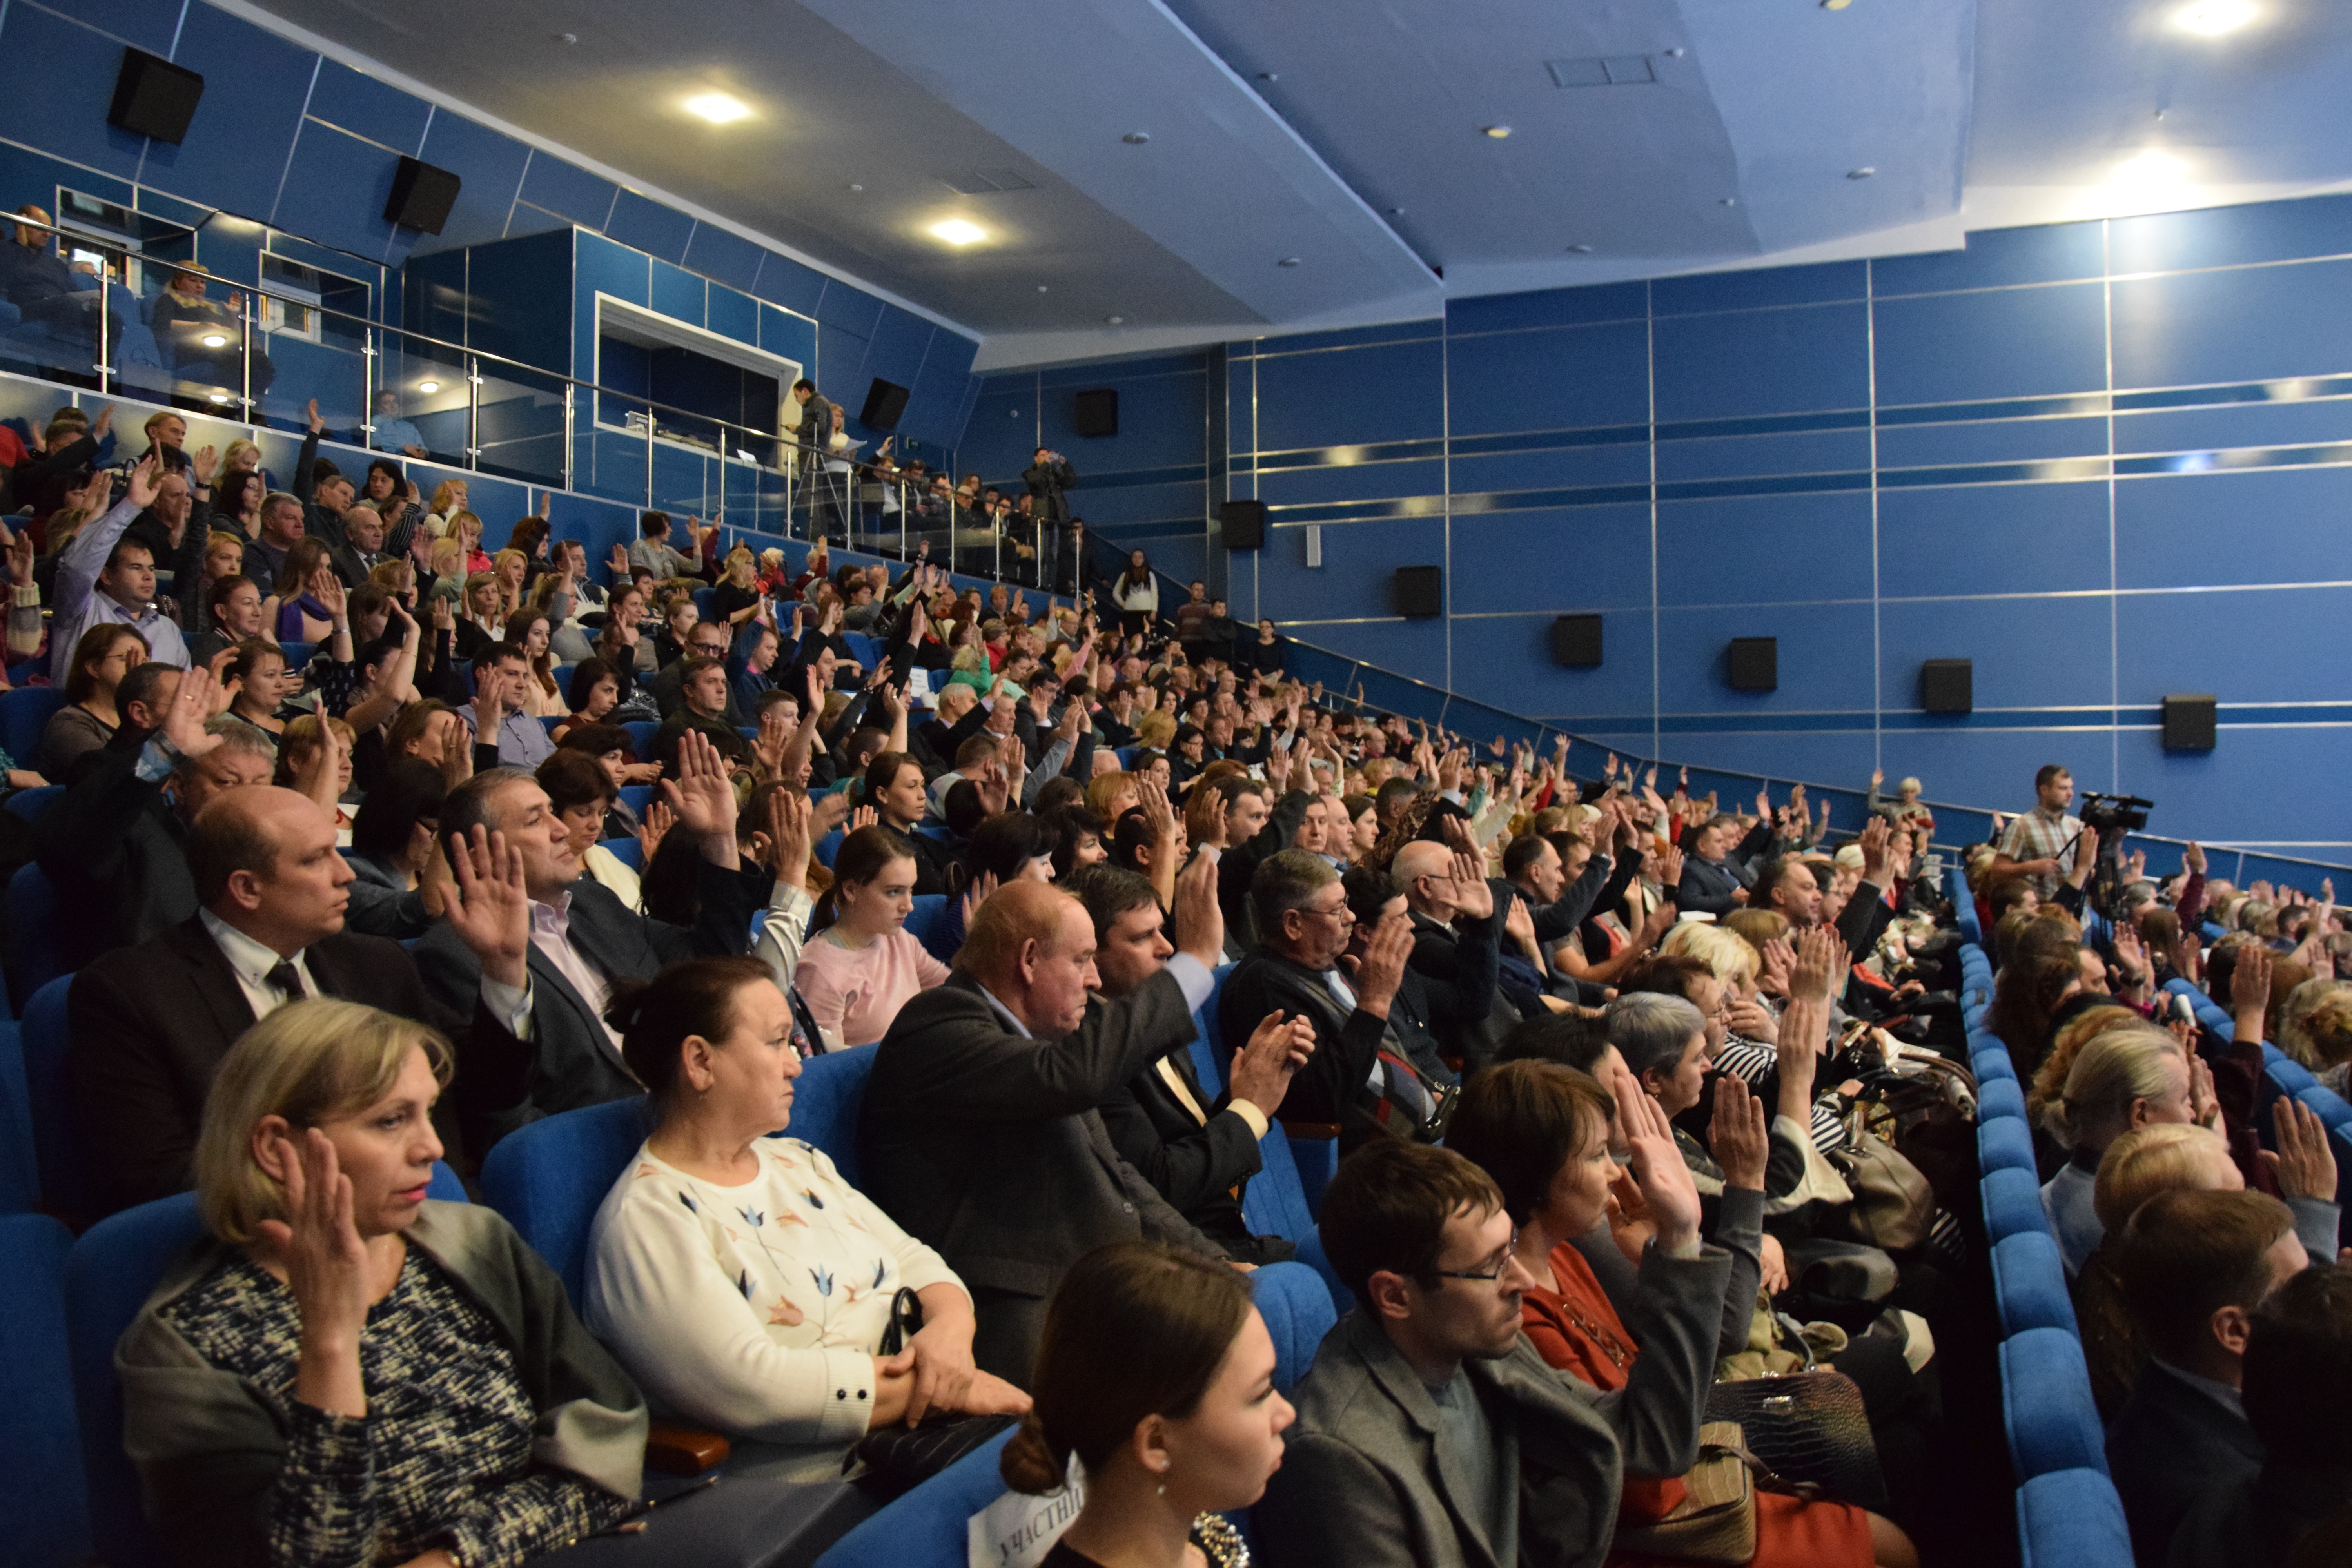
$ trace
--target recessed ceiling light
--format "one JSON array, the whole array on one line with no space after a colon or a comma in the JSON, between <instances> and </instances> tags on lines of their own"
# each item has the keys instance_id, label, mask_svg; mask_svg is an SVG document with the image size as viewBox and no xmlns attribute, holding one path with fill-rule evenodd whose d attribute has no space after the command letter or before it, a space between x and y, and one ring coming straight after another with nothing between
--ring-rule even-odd
<instances>
[{"instance_id":1,"label":"recessed ceiling light","mask_svg":"<svg viewBox=\"0 0 2352 1568\"><path fill-rule=\"evenodd\" d=\"M1821 8L1835 11L1841 11L1848 7L1853 0L1820 0Z\"/></svg>"},{"instance_id":2,"label":"recessed ceiling light","mask_svg":"<svg viewBox=\"0 0 2352 1568\"><path fill-rule=\"evenodd\" d=\"M1727 196L1719 199L1719 205L1728 207L1737 205L1737 198L1733 196Z\"/></svg>"},{"instance_id":3,"label":"recessed ceiling light","mask_svg":"<svg viewBox=\"0 0 2352 1568\"><path fill-rule=\"evenodd\" d=\"M1105 318L1107 324L1116 326L1124 324L1125 318L1121 315L1113 314Z\"/></svg>"},{"instance_id":4,"label":"recessed ceiling light","mask_svg":"<svg viewBox=\"0 0 2352 1568\"><path fill-rule=\"evenodd\" d=\"M208 395L208 400L215 405L225 405L230 402L231 398L230 395L225 391L214 391Z\"/></svg>"},{"instance_id":5,"label":"recessed ceiling light","mask_svg":"<svg viewBox=\"0 0 2352 1568\"><path fill-rule=\"evenodd\" d=\"M846 191L852 194L863 193L865 189L863 184L850 183L845 187Z\"/></svg>"},{"instance_id":6,"label":"recessed ceiling light","mask_svg":"<svg viewBox=\"0 0 2352 1568\"><path fill-rule=\"evenodd\" d=\"M1875 166L1863 166L1849 171L1846 176L1849 180L1861 180L1872 177L1876 174Z\"/></svg>"},{"instance_id":7,"label":"recessed ceiling light","mask_svg":"<svg viewBox=\"0 0 2352 1568\"><path fill-rule=\"evenodd\" d=\"M1049 286L1041 284L1036 286L1036 291L1041 293L1049 292Z\"/></svg>"},{"instance_id":8,"label":"recessed ceiling light","mask_svg":"<svg viewBox=\"0 0 2352 1568\"><path fill-rule=\"evenodd\" d=\"M2173 26L2179 30L2203 37L2216 37L2238 30L2257 19L2261 12L2252 0L2193 0L2173 15Z\"/></svg>"},{"instance_id":9,"label":"recessed ceiling light","mask_svg":"<svg viewBox=\"0 0 2352 1568\"><path fill-rule=\"evenodd\" d=\"M752 113L750 107L725 92L711 91L699 94L684 100L682 107L688 112L715 124L726 124L747 118Z\"/></svg>"},{"instance_id":10,"label":"recessed ceiling light","mask_svg":"<svg viewBox=\"0 0 2352 1568\"><path fill-rule=\"evenodd\" d=\"M2115 186L2145 191L2184 184L2189 167L2182 158L2161 149L2148 149L2120 163L2112 172L2109 183Z\"/></svg>"},{"instance_id":11,"label":"recessed ceiling light","mask_svg":"<svg viewBox=\"0 0 2352 1568\"><path fill-rule=\"evenodd\" d=\"M566 32L556 35L558 41L566 45L572 45L578 43L578 37L576 34Z\"/></svg>"},{"instance_id":12,"label":"recessed ceiling light","mask_svg":"<svg viewBox=\"0 0 2352 1568\"><path fill-rule=\"evenodd\" d=\"M224 334L217 332L211 332L204 335L201 341L205 346L215 348L224 346L227 340Z\"/></svg>"},{"instance_id":13,"label":"recessed ceiling light","mask_svg":"<svg viewBox=\"0 0 2352 1568\"><path fill-rule=\"evenodd\" d=\"M421 393L429 394L436 393L440 388L440 383L436 380L426 380L417 383L417 388Z\"/></svg>"},{"instance_id":14,"label":"recessed ceiling light","mask_svg":"<svg viewBox=\"0 0 2352 1568\"><path fill-rule=\"evenodd\" d=\"M1507 138L1512 134L1511 127L1505 125L1491 125L1484 128L1483 133L1489 138L1499 140Z\"/></svg>"},{"instance_id":15,"label":"recessed ceiling light","mask_svg":"<svg viewBox=\"0 0 2352 1568\"><path fill-rule=\"evenodd\" d=\"M986 231L976 225L961 218L950 218L930 225L927 232L933 237L959 247L975 243L986 237Z\"/></svg>"},{"instance_id":16,"label":"recessed ceiling light","mask_svg":"<svg viewBox=\"0 0 2352 1568\"><path fill-rule=\"evenodd\" d=\"M1297 257L1287 257L1277 259L1276 266L1282 268L1296 268L1301 265L1301 258Z\"/></svg>"},{"instance_id":17,"label":"recessed ceiling light","mask_svg":"<svg viewBox=\"0 0 2352 1568\"><path fill-rule=\"evenodd\" d=\"M1146 145L1150 140L1149 133L1141 132L1131 132L1122 136L1123 142L1132 145Z\"/></svg>"},{"instance_id":18,"label":"recessed ceiling light","mask_svg":"<svg viewBox=\"0 0 2352 1568\"><path fill-rule=\"evenodd\" d=\"M1594 247L1589 244L1573 244L1566 248L1570 252L1580 254L1591 254Z\"/></svg>"}]
</instances>

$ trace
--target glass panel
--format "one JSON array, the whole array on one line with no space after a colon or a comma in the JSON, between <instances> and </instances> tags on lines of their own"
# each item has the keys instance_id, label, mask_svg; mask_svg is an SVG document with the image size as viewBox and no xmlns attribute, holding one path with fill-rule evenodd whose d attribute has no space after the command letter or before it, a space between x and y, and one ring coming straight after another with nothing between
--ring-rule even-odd
<instances>
[{"instance_id":1,"label":"glass panel","mask_svg":"<svg viewBox=\"0 0 2352 1568\"><path fill-rule=\"evenodd\" d=\"M464 355L387 328L376 332L378 350L368 443L388 450L420 447L430 460L452 467L473 467L468 449L473 444Z\"/></svg>"},{"instance_id":2,"label":"glass panel","mask_svg":"<svg viewBox=\"0 0 2352 1568\"><path fill-rule=\"evenodd\" d=\"M565 384L562 377L521 367L478 361L479 381L477 386L477 465L481 470L558 489L565 479L564 445Z\"/></svg>"}]
</instances>

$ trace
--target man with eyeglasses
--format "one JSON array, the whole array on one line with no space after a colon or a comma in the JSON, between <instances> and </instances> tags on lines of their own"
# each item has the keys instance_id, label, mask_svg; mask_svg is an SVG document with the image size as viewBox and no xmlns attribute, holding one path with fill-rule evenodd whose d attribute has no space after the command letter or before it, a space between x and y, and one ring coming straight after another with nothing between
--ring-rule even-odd
<instances>
[{"instance_id":1,"label":"man with eyeglasses","mask_svg":"<svg viewBox=\"0 0 2352 1568\"><path fill-rule=\"evenodd\" d=\"M1246 1040L1261 1020L1276 1011L1309 1021L1315 1035L1315 1052L1294 1079L1285 1100L1290 1115L1301 1121L1338 1124L1342 1152L1384 1136L1431 1142L1441 1136L1456 1087L1415 1061L1391 1017L1412 949L1412 927L1401 910L1379 921L1363 956L1341 969L1357 921L1346 889L1328 861L1306 851L1286 848L1258 864L1248 894L1261 941L1228 975L1219 997L1220 1024L1229 1040Z\"/></svg>"},{"instance_id":2,"label":"man with eyeglasses","mask_svg":"<svg viewBox=\"0 0 2352 1568\"><path fill-rule=\"evenodd\" d=\"M1318 1229L1330 1263L1357 1303L1321 1344L1312 1370L1291 1394L1299 1416L1253 1522L1267 1561L1452 1568L1535 1562L1597 1568L1609 1548L1624 1478L1677 1477L1694 1462L1731 1257L1699 1241L1697 1197L1669 1141L1636 1139L1635 1168L1662 1226L1639 1267L1636 1306L1643 1346L1624 1389L1608 1394L1547 1365L1521 1331L1523 1295L1539 1286L1516 1258L1517 1227L1491 1178L1450 1150L1385 1140L1342 1162L1324 1197Z\"/></svg>"}]
</instances>

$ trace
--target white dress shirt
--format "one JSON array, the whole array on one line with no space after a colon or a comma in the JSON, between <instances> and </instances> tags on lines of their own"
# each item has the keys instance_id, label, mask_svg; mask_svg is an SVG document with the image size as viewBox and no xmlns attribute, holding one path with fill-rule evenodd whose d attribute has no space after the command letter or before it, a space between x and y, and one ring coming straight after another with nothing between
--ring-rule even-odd
<instances>
[{"instance_id":1,"label":"white dress shirt","mask_svg":"<svg viewBox=\"0 0 2352 1568\"><path fill-rule=\"evenodd\" d=\"M231 926L208 909L199 909L199 920L224 955L257 1022L286 1003L320 994L314 979L309 974L305 953L299 952L288 959L266 944ZM304 989L289 996L268 978L280 963L290 964Z\"/></svg>"}]
</instances>

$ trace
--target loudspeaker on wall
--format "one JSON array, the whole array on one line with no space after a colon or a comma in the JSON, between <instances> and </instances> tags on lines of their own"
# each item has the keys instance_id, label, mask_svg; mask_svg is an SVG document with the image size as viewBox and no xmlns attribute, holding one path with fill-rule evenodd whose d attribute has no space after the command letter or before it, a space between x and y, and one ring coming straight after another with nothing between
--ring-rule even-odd
<instances>
[{"instance_id":1,"label":"loudspeaker on wall","mask_svg":"<svg viewBox=\"0 0 2352 1568\"><path fill-rule=\"evenodd\" d=\"M1074 400L1072 423L1075 433L1081 437L1106 437L1118 436L1118 393L1115 388L1084 390L1076 393Z\"/></svg>"},{"instance_id":2,"label":"loudspeaker on wall","mask_svg":"<svg viewBox=\"0 0 2352 1568\"><path fill-rule=\"evenodd\" d=\"M1444 615L1443 569L1435 565L1398 567L1393 579L1396 613L1406 618L1433 618Z\"/></svg>"},{"instance_id":3,"label":"loudspeaker on wall","mask_svg":"<svg viewBox=\"0 0 2352 1568\"><path fill-rule=\"evenodd\" d=\"M2165 697L2162 703L2163 746L2166 751L2214 751L2217 743L2217 698L2211 694L2172 694Z\"/></svg>"},{"instance_id":4,"label":"loudspeaker on wall","mask_svg":"<svg viewBox=\"0 0 2352 1568\"><path fill-rule=\"evenodd\" d=\"M910 395L908 388L877 378L873 378L858 421L869 430L881 431L894 430L904 413Z\"/></svg>"},{"instance_id":5,"label":"loudspeaker on wall","mask_svg":"<svg viewBox=\"0 0 2352 1568\"><path fill-rule=\"evenodd\" d=\"M383 216L399 226L436 234L441 233L463 184L460 175L406 155L402 156Z\"/></svg>"},{"instance_id":6,"label":"loudspeaker on wall","mask_svg":"<svg viewBox=\"0 0 2352 1568\"><path fill-rule=\"evenodd\" d=\"M1559 616L1552 623L1550 637L1552 657L1558 665L1568 668L1598 668L1603 664L1603 638L1602 617L1597 614Z\"/></svg>"},{"instance_id":7,"label":"loudspeaker on wall","mask_svg":"<svg viewBox=\"0 0 2352 1568\"><path fill-rule=\"evenodd\" d=\"M197 73L137 48L126 48L107 119L109 122L121 129L176 145L183 142L204 89L204 78Z\"/></svg>"},{"instance_id":8,"label":"loudspeaker on wall","mask_svg":"<svg viewBox=\"0 0 2352 1568\"><path fill-rule=\"evenodd\" d=\"M1920 707L1928 713L1972 713L1972 660L1965 658L1923 660L1919 676Z\"/></svg>"},{"instance_id":9,"label":"loudspeaker on wall","mask_svg":"<svg viewBox=\"0 0 2352 1568\"><path fill-rule=\"evenodd\" d=\"M1777 689L1777 639L1773 637L1740 637L1730 640L1727 654L1728 683L1733 689L1748 691L1769 691Z\"/></svg>"},{"instance_id":10,"label":"loudspeaker on wall","mask_svg":"<svg viewBox=\"0 0 2352 1568\"><path fill-rule=\"evenodd\" d=\"M1262 500L1228 499L1219 506L1223 547L1230 552L1253 551L1262 548L1265 539L1266 509Z\"/></svg>"}]
</instances>

